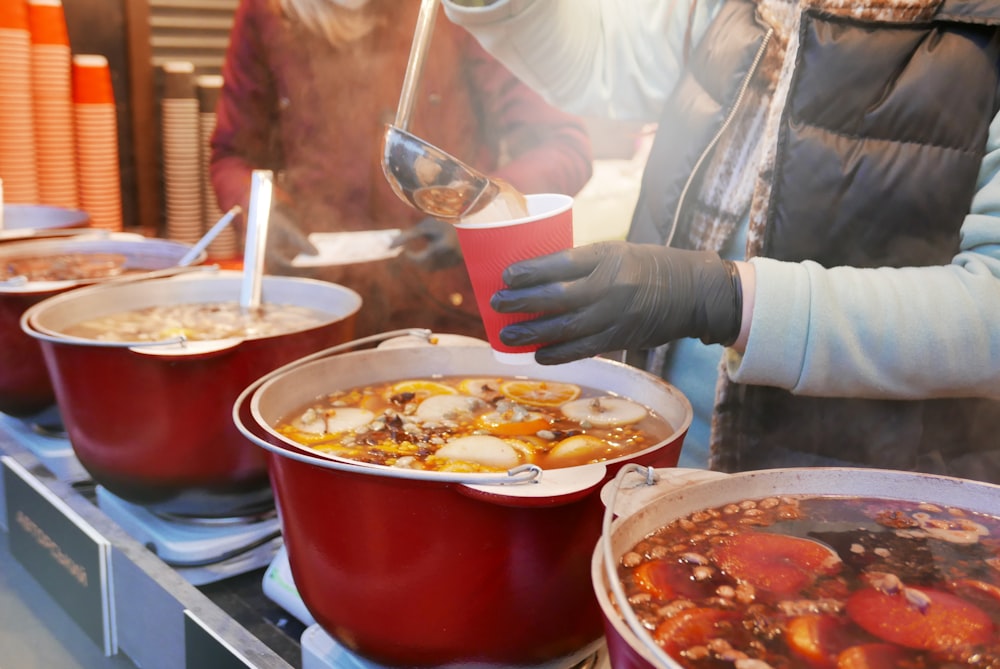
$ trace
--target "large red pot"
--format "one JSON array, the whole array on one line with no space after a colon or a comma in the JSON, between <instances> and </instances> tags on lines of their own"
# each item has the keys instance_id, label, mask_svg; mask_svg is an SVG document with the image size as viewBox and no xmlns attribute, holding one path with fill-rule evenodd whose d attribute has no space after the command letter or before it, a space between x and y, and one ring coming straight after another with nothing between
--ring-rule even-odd
<instances>
[{"instance_id":1,"label":"large red pot","mask_svg":"<svg viewBox=\"0 0 1000 669\"><path fill-rule=\"evenodd\" d=\"M663 469L654 471L622 471L619 479L607 483L601 496L615 512L606 514L604 532L592 555L591 576L593 587L603 612L610 661L615 669L680 668L671 658L655 648L651 637L641 630L635 630L618 612L624 602L611 591L608 564L613 571L623 555L643 537L675 520L697 511L750 499L787 495L873 497L931 503L943 507L956 507L993 516L1000 515L1000 486L961 479L902 471L847 468L795 468L754 471L730 475L693 469Z\"/></svg>"},{"instance_id":2,"label":"large red pot","mask_svg":"<svg viewBox=\"0 0 1000 669\"><path fill-rule=\"evenodd\" d=\"M265 276L262 283L262 302L312 307L329 315L319 326L269 337L130 346L65 336L64 329L83 320L156 305L239 301L242 273L226 271L92 287L52 297L28 309L21 320L25 331L39 340L53 384L60 412L75 454L94 480L113 494L158 512L189 516L218 517L239 515L273 507L265 454L242 437L229 417L234 400L249 383L283 364L352 337L355 316L362 304L356 292L332 283L289 277Z\"/></svg>"},{"instance_id":3,"label":"large red pot","mask_svg":"<svg viewBox=\"0 0 1000 669\"><path fill-rule=\"evenodd\" d=\"M328 633L360 656L392 666L485 667L568 666L596 648L602 637L600 613L589 584L589 554L600 533L601 505L598 488L626 462L674 466L691 420L691 404L676 389L650 374L609 360L591 359L548 368L534 364L512 367L497 362L490 348L479 346L430 346L360 351L305 361L275 372L248 388L234 409L234 418L246 435L271 452L271 475L293 578L306 608ZM406 470L317 456L281 436L273 428L280 419L322 393L385 381L441 375L519 376L587 385L636 399L663 415L676 428L672 436L638 454L605 463L523 474L463 474Z\"/></svg>"},{"instance_id":4,"label":"large red pot","mask_svg":"<svg viewBox=\"0 0 1000 669\"><path fill-rule=\"evenodd\" d=\"M84 286L104 281L105 280L27 282L21 285L0 285L0 412L20 417L29 416L49 407L55 402L53 389L38 342L23 332L19 324L22 315L30 307L50 297ZM0 244L0 263L20 257L58 255L72 253L113 253L125 255L127 259L126 267L131 270L154 271L174 266L190 249L190 245L129 234L13 242ZM203 253L198 261L205 259Z\"/></svg>"}]
</instances>

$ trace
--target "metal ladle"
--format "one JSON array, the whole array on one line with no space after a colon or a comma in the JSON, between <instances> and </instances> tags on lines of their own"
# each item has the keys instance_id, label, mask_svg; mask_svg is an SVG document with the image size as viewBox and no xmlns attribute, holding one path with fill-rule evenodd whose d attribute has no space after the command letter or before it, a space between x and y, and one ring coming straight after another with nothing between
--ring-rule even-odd
<instances>
[{"instance_id":1,"label":"metal ladle","mask_svg":"<svg viewBox=\"0 0 1000 669\"><path fill-rule=\"evenodd\" d=\"M439 6L441 0L422 0L396 115L393 124L386 126L382 148L382 165L385 176L393 190L401 199L426 215L442 219L459 219L480 209L490 203L500 192L499 186L489 178L451 155L408 132L415 91L419 82Z\"/></svg>"},{"instance_id":2,"label":"metal ladle","mask_svg":"<svg viewBox=\"0 0 1000 669\"><path fill-rule=\"evenodd\" d=\"M264 266L264 261L273 192L273 173L269 170L253 170L251 176L251 188L248 207L243 273L239 303L243 313L251 313L260 309Z\"/></svg>"}]
</instances>

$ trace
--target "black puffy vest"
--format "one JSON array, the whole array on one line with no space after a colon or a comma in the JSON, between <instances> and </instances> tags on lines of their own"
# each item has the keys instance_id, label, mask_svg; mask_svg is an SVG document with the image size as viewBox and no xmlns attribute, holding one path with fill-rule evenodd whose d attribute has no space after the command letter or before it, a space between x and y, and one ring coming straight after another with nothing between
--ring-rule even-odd
<instances>
[{"instance_id":1,"label":"black puffy vest","mask_svg":"<svg viewBox=\"0 0 1000 669\"><path fill-rule=\"evenodd\" d=\"M789 261L812 259L826 266L917 266L949 263L959 247L960 227L971 203L991 121L1000 103L1000 1L945 0L932 22L897 24L871 23L808 9L802 18L797 66L785 109L761 255ZM810 398L762 386L735 386L720 411L723 415L722 447L713 451L713 467L732 471L810 463L810 455L868 466L946 474L1000 483L1000 403L980 399L911 401ZM692 169L727 115L765 32L750 1L732 0L726 4L695 51L659 125L629 237L632 242L664 243L676 211L682 233L688 201L680 201Z\"/></svg>"}]
</instances>

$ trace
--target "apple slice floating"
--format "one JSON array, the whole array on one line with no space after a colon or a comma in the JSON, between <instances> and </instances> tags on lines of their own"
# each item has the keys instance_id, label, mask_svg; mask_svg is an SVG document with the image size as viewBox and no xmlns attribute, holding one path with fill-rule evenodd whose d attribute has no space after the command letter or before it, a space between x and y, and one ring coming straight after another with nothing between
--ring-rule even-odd
<instances>
[{"instance_id":1,"label":"apple slice floating","mask_svg":"<svg viewBox=\"0 0 1000 669\"><path fill-rule=\"evenodd\" d=\"M594 426L601 427L614 427L631 424L638 422L648 415L647 408L635 402L621 398L613 397L597 397L580 399L568 402L562 406L562 412L566 417L579 423L589 423Z\"/></svg>"},{"instance_id":2,"label":"apple slice floating","mask_svg":"<svg viewBox=\"0 0 1000 669\"><path fill-rule=\"evenodd\" d=\"M487 435L474 435L456 438L450 441L437 450L436 456L453 460L477 463L489 467L508 469L521 464L521 456L519 451L502 439Z\"/></svg>"}]
</instances>

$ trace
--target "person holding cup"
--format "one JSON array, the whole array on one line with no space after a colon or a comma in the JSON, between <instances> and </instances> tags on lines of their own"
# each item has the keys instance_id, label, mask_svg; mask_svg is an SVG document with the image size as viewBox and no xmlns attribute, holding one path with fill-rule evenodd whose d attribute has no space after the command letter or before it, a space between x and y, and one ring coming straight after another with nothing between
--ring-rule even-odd
<instances>
[{"instance_id":1,"label":"person holding cup","mask_svg":"<svg viewBox=\"0 0 1000 669\"><path fill-rule=\"evenodd\" d=\"M969 3L964 0L897 0L870 4L815 0L702 0L694 3L600 0L444 0L447 14L549 100L575 113L659 122L627 242L599 243L511 265L491 303L500 312L537 314L502 330L501 339L511 345L540 345L535 359L549 365L624 350L629 360L670 379L683 379L711 451L707 464L722 471L813 465L850 465L930 472L1000 482L1000 247L1000 3Z\"/></svg>"},{"instance_id":2,"label":"person holding cup","mask_svg":"<svg viewBox=\"0 0 1000 669\"><path fill-rule=\"evenodd\" d=\"M419 327L480 338L485 334L452 224L420 215L397 198L382 175L380 146L386 125L394 119L420 5L419 0L241 0L237 6L225 60L210 163L211 179L219 206L224 211L237 204L246 206L252 169L270 169L276 173L276 205L272 212L267 258L269 273L307 276L342 284L359 292L365 302L357 317L356 334L361 336L402 327ZM591 177L593 153L582 119L552 107L485 52L469 34L440 16L437 21L414 104L410 130L482 171L507 182L522 192L576 194ZM324 265L295 263L310 233L348 232L371 233L400 230L377 260Z\"/></svg>"}]
</instances>

